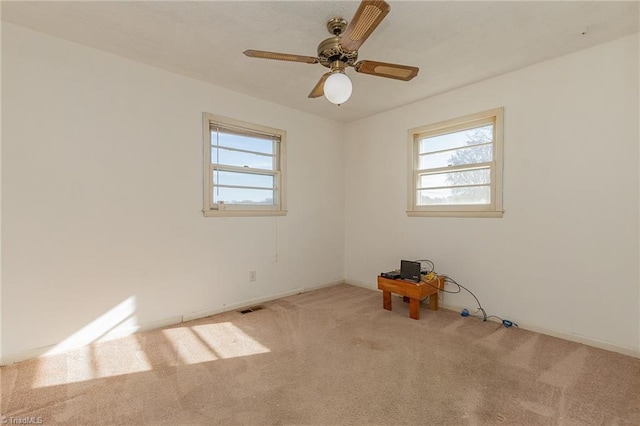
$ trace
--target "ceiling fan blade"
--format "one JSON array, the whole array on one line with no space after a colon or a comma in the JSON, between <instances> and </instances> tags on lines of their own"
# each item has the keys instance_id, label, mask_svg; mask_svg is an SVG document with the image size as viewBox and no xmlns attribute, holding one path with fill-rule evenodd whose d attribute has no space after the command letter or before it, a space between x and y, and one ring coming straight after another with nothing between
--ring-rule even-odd
<instances>
[{"instance_id":1,"label":"ceiling fan blade","mask_svg":"<svg viewBox=\"0 0 640 426\"><path fill-rule=\"evenodd\" d=\"M354 67L357 72L377 76L389 78L406 81L413 79L419 73L419 68L417 67L402 65L397 64L363 60L355 64Z\"/></svg>"},{"instance_id":2,"label":"ceiling fan blade","mask_svg":"<svg viewBox=\"0 0 640 426\"><path fill-rule=\"evenodd\" d=\"M324 92L324 84L326 80L331 74L331 72L328 72L321 76L320 80L318 82L312 90L308 96L310 98L315 98L323 96Z\"/></svg>"},{"instance_id":3,"label":"ceiling fan blade","mask_svg":"<svg viewBox=\"0 0 640 426\"><path fill-rule=\"evenodd\" d=\"M390 12L390 6L384 1L363 0L348 26L342 34L340 44L343 49L352 52L358 49L376 28L384 18Z\"/></svg>"},{"instance_id":4,"label":"ceiling fan blade","mask_svg":"<svg viewBox=\"0 0 640 426\"><path fill-rule=\"evenodd\" d=\"M318 58L314 57L306 56L265 51L257 50L247 50L242 53L249 57L267 59L288 61L305 63L312 64L319 63Z\"/></svg>"}]
</instances>

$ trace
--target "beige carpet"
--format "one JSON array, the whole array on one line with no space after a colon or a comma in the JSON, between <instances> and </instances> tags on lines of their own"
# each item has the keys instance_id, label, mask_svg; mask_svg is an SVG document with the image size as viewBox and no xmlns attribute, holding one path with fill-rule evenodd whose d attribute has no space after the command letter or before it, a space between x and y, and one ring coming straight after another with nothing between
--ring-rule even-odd
<instances>
[{"instance_id":1,"label":"beige carpet","mask_svg":"<svg viewBox=\"0 0 640 426\"><path fill-rule=\"evenodd\" d=\"M462 316L449 310L429 311L423 305L419 322L408 318L408 305L394 296L394 312L383 311L381 293L347 285L340 285L263 304L264 309L245 314L231 312L52 356L3 367L0 371L2 390L1 413L8 418L40 417L45 424L271 424L500 425L640 425L640 360L547 336Z\"/></svg>"}]
</instances>

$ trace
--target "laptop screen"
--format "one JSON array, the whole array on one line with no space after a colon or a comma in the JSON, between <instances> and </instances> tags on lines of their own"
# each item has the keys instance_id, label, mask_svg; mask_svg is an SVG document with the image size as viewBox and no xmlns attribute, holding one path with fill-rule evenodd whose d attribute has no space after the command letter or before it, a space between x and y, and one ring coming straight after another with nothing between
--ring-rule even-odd
<instances>
[{"instance_id":1,"label":"laptop screen","mask_svg":"<svg viewBox=\"0 0 640 426\"><path fill-rule=\"evenodd\" d=\"M401 279L407 280L415 282L421 282L421 263L414 261L401 260L401 268L400 272L401 276Z\"/></svg>"}]
</instances>

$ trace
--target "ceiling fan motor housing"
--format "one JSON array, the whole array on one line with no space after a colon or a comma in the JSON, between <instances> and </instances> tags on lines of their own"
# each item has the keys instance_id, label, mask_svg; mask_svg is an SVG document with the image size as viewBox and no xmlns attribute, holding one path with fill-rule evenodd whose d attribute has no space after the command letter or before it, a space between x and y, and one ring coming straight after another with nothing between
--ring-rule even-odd
<instances>
[{"instance_id":1,"label":"ceiling fan motor housing","mask_svg":"<svg viewBox=\"0 0 640 426\"><path fill-rule=\"evenodd\" d=\"M357 59L358 55L357 50L351 52L344 50L340 44L341 37L337 36L333 36L321 42L318 47L318 57L320 64L328 68L331 68L331 64L337 61L343 62L348 66L353 66Z\"/></svg>"}]
</instances>

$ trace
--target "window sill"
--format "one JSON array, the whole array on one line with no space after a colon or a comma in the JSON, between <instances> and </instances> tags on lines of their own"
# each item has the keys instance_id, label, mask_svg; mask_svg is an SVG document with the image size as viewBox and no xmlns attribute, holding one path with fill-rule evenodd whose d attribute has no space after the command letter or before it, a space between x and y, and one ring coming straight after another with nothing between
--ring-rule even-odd
<instances>
[{"instance_id":1,"label":"window sill","mask_svg":"<svg viewBox=\"0 0 640 426\"><path fill-rule=\"evenodd\" d=\"M288 212L285 210L243 210L208 210L203 212L204 217L249 217L272 216L285 216Z\"/></svg>"},{"instance_id":2,"label":"window sill","mask_svg":"<svg viewBox=\"0 0 640 426\"><path fill-rule=\"evenodd\" d=\"M502 218L505 211L502 210L498 211L406 211L408 217L465 217L488 218Z\"/></svg>"}]
</instances>

